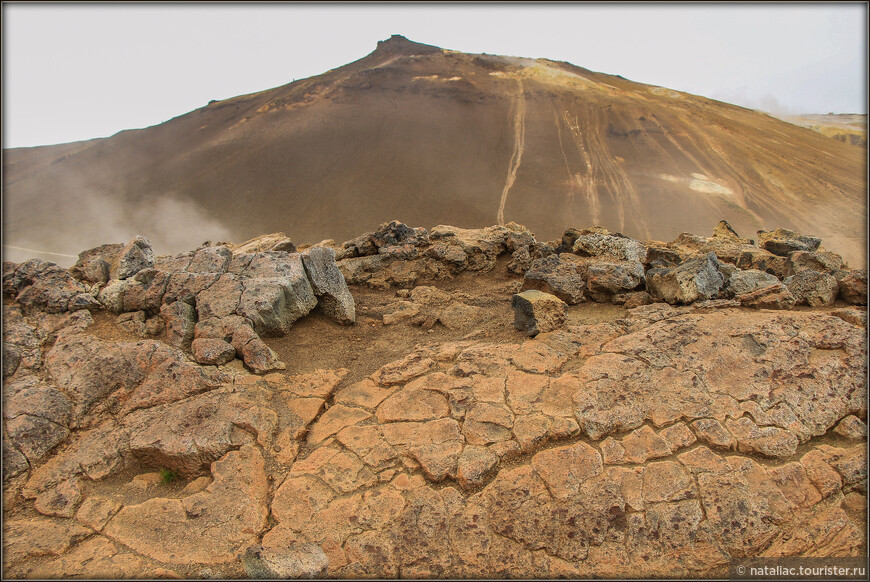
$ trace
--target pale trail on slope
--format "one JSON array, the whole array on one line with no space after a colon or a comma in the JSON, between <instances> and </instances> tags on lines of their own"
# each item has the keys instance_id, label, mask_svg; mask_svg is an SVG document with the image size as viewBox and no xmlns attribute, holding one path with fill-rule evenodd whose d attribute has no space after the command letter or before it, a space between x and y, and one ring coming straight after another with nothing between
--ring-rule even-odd
<instances>
[{"instance_id":1,"label":"pale trail on slope","mask_svg":"<svg viewBox=\"0 0 870 582\"><path fill-rule=\"evenodd\" d=\"M524 90L521 79L517 78L519 92L514 105L514 113L513 117L514 127L514 147L511 158L506 182L503 190L497 215L497 223L504 226L504 210L508 193L514 182L516 177L517 171L520 165L524 149L524 125L525 107Z\"/></svg>"}]
</instances>

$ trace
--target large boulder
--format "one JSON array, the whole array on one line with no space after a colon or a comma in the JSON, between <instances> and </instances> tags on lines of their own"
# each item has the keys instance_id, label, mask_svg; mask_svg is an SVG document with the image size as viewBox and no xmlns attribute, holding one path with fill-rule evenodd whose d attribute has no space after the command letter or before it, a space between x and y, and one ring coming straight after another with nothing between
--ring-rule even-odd
<instances>
[{"instance_id":1,"label":"large boulder","mask_svg":"<svg viewBox=\"0 0 870 582\"><path fill-rule=\"evenodd\" d=\"M770 232L762 230L757 231L759 242L759 246L763 249L780 256L787 257L791 252L798 251L806 251L813 252L817 250L822 241L819 238L801 234L784 228L779 228Z\"/></svg>"},{"instance_id":2,"label":"large boulder","mask_svg":"<svg viewBox=\"0 0 870 582\"><path fill-rule=\"evenodd\" d=\"M576 304L583 301L586 284L584 276L584 265L569 253L544 257L533 261L529 270L525 273L522 290L535 289L554 295L568 304Z\"/></svg>"},{"instance_id":3,"label":"large boulder","mask_svg":"<svg viewBox=\"0 0 870 582\"><path fill-rule=\"evenodd\" d=\"M342 324L353 324L355 320L355 303L344 278L335 261L335 254L332 249L324 247L314 247L302 256L303 263L313 290L318 299L321 311L328 317Z\"/></svg>"},{"instance_id":4,"label":"large boulder","mask_svg":"<svg viewBox=\"0 0 870 582\"><path fill-rule=\"evenodd\" d=\"M807 304L813 307L820 306L828 306L834 304L839 292L838 281L831 275L810 270L804 270L786 279L784 283L795 298L798 304Z\"/></svg>"},{"instance_id":5,"label":"large boulder","mask_svg":"<svg viewBox=\"0 0 870 582\"><path fill-rule=\"evenodd\" d=\"M653 298L660 299L672 304L681 303L685 304L700 300L707 300L717 295L722 287L725 279L720 270L720 264L715 254L711 252L704 257L688 260L678 267L650 269L646 274L646 283L648 291Z\"/></svg>"},{"instance_id":6,"label":"large boulder","mask_svg":"<svg viewBox=\"0 0 870 582\"><path fill-rule=\"evenodd\" d=\"M126 312L144 310L151 314L158 313L163 303L164 296L171 277L169 273L151 268L144 268L129 278L117 282L122 285L122 310ZM110 288L107 286L104 290Z\"/></svg>"},{"instance_id":7,"label":"large boulder","mask_svg":"<svg viewBox=\"0 0 870 582\"><path fill-rule=\"evenodd\" d=\"M241 274L241 278L244 288L235 314L250 319L256 333L267 336L282 336L286 334L294 322L310 312L317 304L317 299L306 275L300 254L272 251L256 254Z\"/></svg>"},{"instance_id":8,"label":"large boulder","mask_svg":"<svg viewBox=\"0 0 870 582\"><path fill-rule=\"evenodd\" d=\"M464 229L451 226L440 225L430 229L429 236L431 241L458 245L467 256L467 269L473 271L488 271L492 269L499 254L508 250L509 241L518 234L505 226L493 226L480 229Z\"/></svg>"},{"instance_id":9,"label":"large boulder","mask_svg":"<svg viewBox=\"0 0 870 582\"><path fill-rule=\"evenodd\" d=\"M224 272L214 284L197 294L195 300L198 319L204 320L214 317L226 317L234 314L239 306L244 287L236 275Z\"/></svg>"},{"instance_id":10,"label":"large boulder","mask_svg":"<svg viewBox=\"0 0 870 582\"><path fill-rule=\"evenodd\" d=\"M776 284L780 282L775 276L765 272L753 269L747 270L739 269L730 274L725 287L726 294L734 297L749 293L768 286Z\"/></svg>"},{"instance_id":11,"label":"large boulder","mask_svg":"<svg viewBox=\"0 0 870 582\"><path fill-rule=\"evenodd\" d=\"M511 302L515 315L514 327L532 336L545 332L553 331L560 328L565 323L567 304L555 296L535 289L524 291L513 296Z\"/></svg>"}]
</instances>

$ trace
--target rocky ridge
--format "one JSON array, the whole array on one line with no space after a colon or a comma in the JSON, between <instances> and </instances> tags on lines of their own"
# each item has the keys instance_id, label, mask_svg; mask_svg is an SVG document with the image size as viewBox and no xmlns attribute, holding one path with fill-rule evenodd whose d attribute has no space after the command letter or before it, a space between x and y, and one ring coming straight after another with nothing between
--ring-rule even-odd
<instances>
[{"instance_id":1,"label":"rocky ridge","mask_svg":"<svg viewBox=\"0 0 870 582\"><path fill-rule=\"evenodd\" d=\"M736 556L866 556L866 271L849 270L840 256L820 248L820 239L781 229L743 240L723 221L708 238L685 234L671 242L637 241L599 227L568 230L560 240L543 242L515 223L482 229L412 228L395 221L340 245L330 241L297 248L284 235L269 235L238 245L213 243L175 257L155 257L146 239L88 249L70 271L38 260L4 265L4 567L9 576L251 577L718 576ZM330 368L303 369L278 344L299 339L310 317L379 334L423 338L383 365L338 358ZM515 311L530 294L560 307L562 315L512 329ZM581 322L576 315L587 307L614 315ZM484 287L449 285L484 280Z\"/></svg>"}]
</instances>

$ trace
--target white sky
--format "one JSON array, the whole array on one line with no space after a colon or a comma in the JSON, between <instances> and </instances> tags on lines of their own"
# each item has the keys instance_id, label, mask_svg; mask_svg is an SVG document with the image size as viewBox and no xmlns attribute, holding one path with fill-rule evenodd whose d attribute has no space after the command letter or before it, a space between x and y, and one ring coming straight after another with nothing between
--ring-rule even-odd
<instances>
[{"instance_id":1,"label":"white sky","mask_svg":"<svg viewBox=\"0 0 870 582\"><path fill-rule=\"evenodd\" d=\"M365 56L393 33L415 41L461 51L564 60L586 68L777 113L867 113L867 2L802 4L492 4L175 4L88 4L3 2L3 148L59 143L106 136L124 129L152 126L205 105L210 101L267 89L324 72Z\"/></svg>"}]
</instances>

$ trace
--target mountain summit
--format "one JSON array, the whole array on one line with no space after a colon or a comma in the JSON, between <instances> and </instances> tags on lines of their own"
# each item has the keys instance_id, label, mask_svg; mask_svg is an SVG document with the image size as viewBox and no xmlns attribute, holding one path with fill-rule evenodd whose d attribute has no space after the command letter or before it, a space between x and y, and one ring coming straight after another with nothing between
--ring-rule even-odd
<instances>
[{"instance_id":1,"label":"mountain summit","mask_svg":"<svg viewBox=\"0 0 870 582\"><path fill-rule=\"evenodd\" d=\"M639 239L670 240L681 232L708 232L723 218L745 237L758 230L785 227L822 237L856 267L864 263L866 192L864 151L755 111L546 59L469 54L419 44L395 34L362 59L317 76L256 93L215 102L159 125L86 142L5 151L6 245L73 255L82 249L144 233L160 252L175 252L209 239L241 241L266 232L284 231L298 243L332 238L341 241L392 218L423 225L451 224L469 228L514 221L527 225L540 239L557 238L567 227L600 225Z\"/></svg>"}]
</instances>

